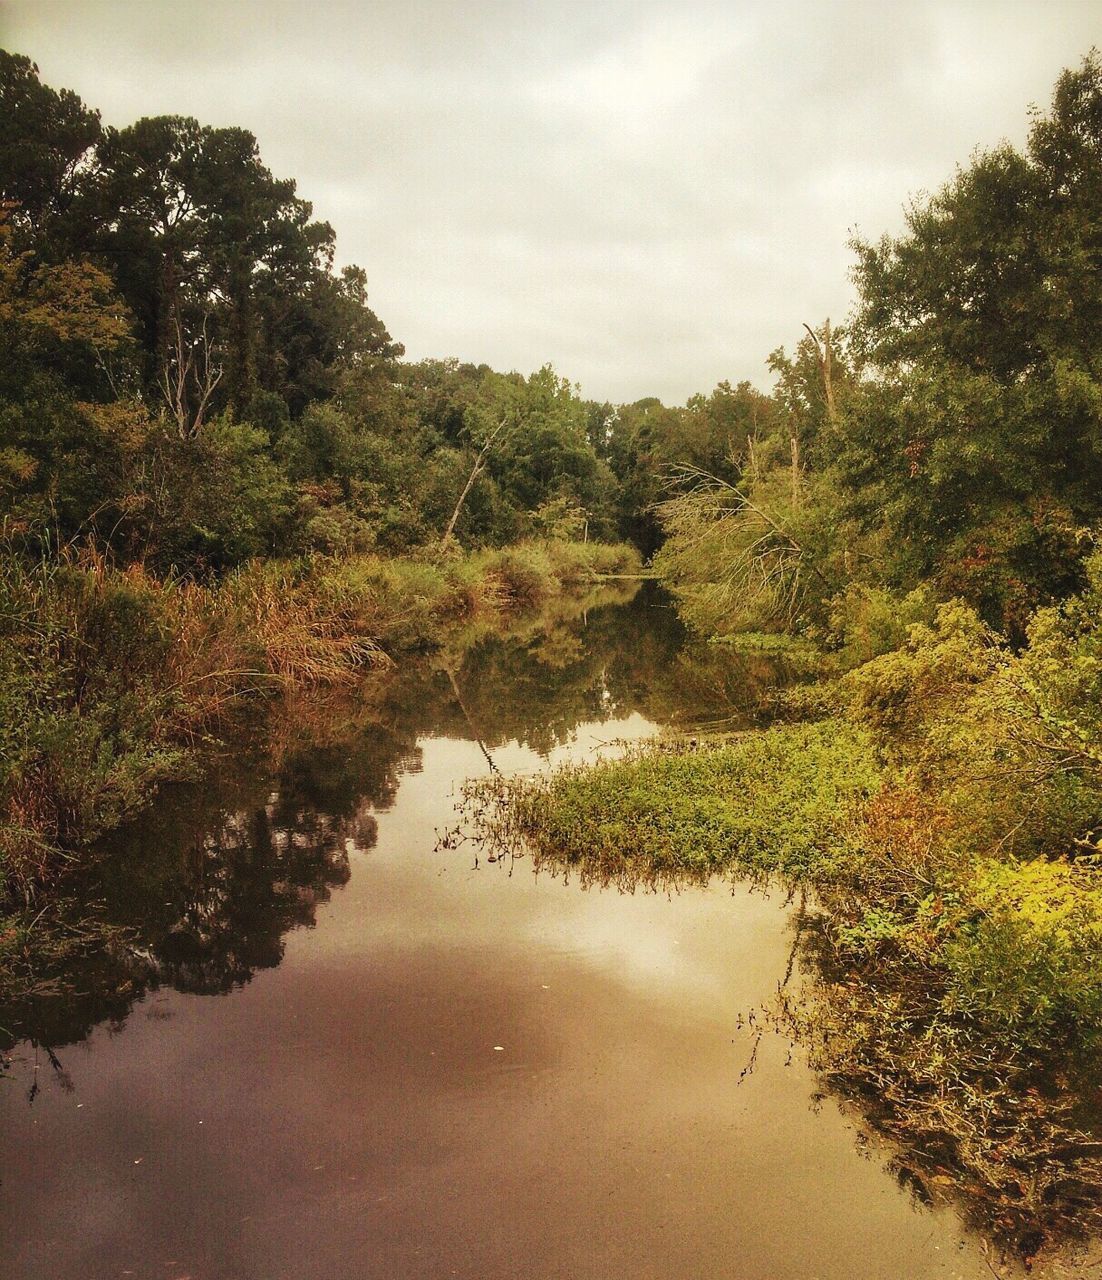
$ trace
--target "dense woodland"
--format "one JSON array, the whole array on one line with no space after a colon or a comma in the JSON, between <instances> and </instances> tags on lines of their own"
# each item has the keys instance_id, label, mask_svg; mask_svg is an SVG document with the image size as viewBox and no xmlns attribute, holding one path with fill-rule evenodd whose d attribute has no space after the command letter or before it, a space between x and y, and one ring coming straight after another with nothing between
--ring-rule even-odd
<instances>
[{"instance_id":1,"label":"dense woodland","mask_svg":"<svg viewBox=\"0 0 1102 1280\"><path fill-rule=\"evenodd\" d=\"M1024 154L1008 145L978 156L933 197L912 203L903 237L854 244L860 304L846 327L793 325L796 347L769 355L773 393L725 383L674 408L649 398L622 407L588 401L549 365L528 376L443 359L409 362L369 305L364 269L333 270L335 237L288 180L271 175L250 132L164 116L110 129L73 92L43 86L30 60L0 54L0 309L5 357L0 374L0 492L9 547L95 547L117 565L139 562L158 573L216 574L254 557L406 550L441 539L473 472L453 533L464 546L501 545L548 532L631 538L649 555L672 530L666 570L686 585L727 583L728 593L699 592L710 625L804 626L825 621L827 601L856 583L929 589L973 604L990 624L1019 639L1033 610L1079 590L1102 506L1098 347L1099 151L1102 128L1102 75L1097 57L1060 79L1050 113L1035 119ZM691 528L703 518L722 568L700 556ZM658 509L655 505L688 492L696 500Z\"/></svg>"}]
</instances>

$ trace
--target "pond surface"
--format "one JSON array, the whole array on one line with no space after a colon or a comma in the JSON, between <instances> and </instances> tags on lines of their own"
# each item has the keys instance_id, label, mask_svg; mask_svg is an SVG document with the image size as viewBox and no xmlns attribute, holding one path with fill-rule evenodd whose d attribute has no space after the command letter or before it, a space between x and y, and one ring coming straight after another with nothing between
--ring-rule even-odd
<instances>
[{"instance_id":1,"label":"pond surface","mask_svg":"<svg viewBox=\"0 0 1102 1280\"><path fill-rule=\"evenodd\" d=\"M16 1040L0 1090L0 1241L5 1279L140 1277L167 1280L413 1280L420 1277L640 1280L889 1280L992 1276L986 1256L950 1210L923 1207L889 1170L890 1155L819 1089L797 1050L747 1016L774 994L791 960L793 907L781 898L719 883L668 894L592 889L534 872L526 860L488 864L468 847L436 850L462 780L616 749L612 740L646 738L670 723L739 722L775 673L766 662L689 649L669 613L646 591L634 601L567 614L505 637L466 635L441 654L375 679L355 698L303 698L224 759L206 787L177 787L108 850L93 890L111 919L134 930L134 947L83 975L84 993L8 1014Z\"/></svg>"}]
</instances>

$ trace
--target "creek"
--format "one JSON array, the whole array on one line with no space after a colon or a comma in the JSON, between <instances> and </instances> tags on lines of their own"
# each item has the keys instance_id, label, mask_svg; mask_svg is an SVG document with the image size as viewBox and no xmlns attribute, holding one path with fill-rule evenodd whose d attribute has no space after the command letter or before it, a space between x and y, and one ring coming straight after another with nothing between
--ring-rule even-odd
<instances>
[{"instance_id":1,"label":"creek","mask_svg":"<svg viewBox=\"0 0 1102 1280\"><path fill-rule=\"evenodd\" d=\"M108 845L88 892L133 939L123 953L93 963L72 992L12 1012L0 1105L0 1232L6 1280L137 1277L167 1280L417 1280L422 1277L546 1280L889 1280L992 1276L982 1244L949 1208L927 1206L854 1110L825 1095L798 1050L757 1020L791 964L795 907L784 895L720 881L659 892L596 887L534 871L525 857L489 863L471 844L438 848L464 779L591 758L669 728L740 726L778 673L775 662L689 644L670 611L649 587L630 600L567 609L505 635L469 634L435 654L372 677L357 694L300 696L243 737L201 784L176 786Z\"/></svg>"}]
</instances>

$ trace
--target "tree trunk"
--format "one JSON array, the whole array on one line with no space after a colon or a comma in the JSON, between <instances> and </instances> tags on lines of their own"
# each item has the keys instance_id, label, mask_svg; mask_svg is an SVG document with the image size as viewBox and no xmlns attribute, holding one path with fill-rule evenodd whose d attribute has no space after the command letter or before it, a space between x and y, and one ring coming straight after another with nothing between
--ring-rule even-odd
<instances>
[{"instance_id":1,"label":"tree trunk","mask_svg":"<svg viewBox=\"0 0 1102 1280\"><path fill-rule=\"evenodd\" d=\"M485 468L485 461L488 456L494 442L505 426L507 420L503 417L498 426L491 434L483 445L456 504L441 541L441 547L446 546L451 539L464 503L479 476Z\"/></svg>"},{"instance_id":2,"label":"tree trunk","mask_svg":"<svg viewBox=\"0 0 1102 1280\"><path fill-rule=\"evenodd\" d=\"M832 370L831 325L828 317L824 324L822 341L806 322L804 326L815 344L824 390L828 419L832 426L837 426L837 414L833 391Z\"/></svg>"}]
</instances>

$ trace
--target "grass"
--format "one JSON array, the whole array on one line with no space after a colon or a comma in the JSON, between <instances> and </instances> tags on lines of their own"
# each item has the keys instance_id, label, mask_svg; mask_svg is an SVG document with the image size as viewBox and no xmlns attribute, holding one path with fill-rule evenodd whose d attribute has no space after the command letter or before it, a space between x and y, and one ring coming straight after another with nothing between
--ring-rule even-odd
<instances>
[{"instance_id":1,"label":"grass","mask_svg":"<svg viewBox=\"0 0 1102 1280\"><path fill-rule=\"evenodd\" d=\"M487 626L595 581L602 572L639 565L634 551L622 546L530 542L500 550L385 558L374 556L251 563L214 585L156 579L138 566L119 571L93 555L30 564L13 554L0 554L0 902L27 909L49 903L53 884L89 842L140 809L163 780L185 776L248 699L300 686L346 684L373 667L401 660L403 653L438 646L455 630L477 620ZM0 982L5 943L0 939Z\"/></svg>"},{"instance_id":2,"label":"grass","mask_svg":"<svg viewBox=\"0 0 1102 1280\"><path fill-rule=\"evenodd\" d=\"M480 810L483 833L503 847L521 840L540 857L557 859L598 880L626 865L665 875L707 873L735 868L751 874L782 871L798 879L834 874L850 855L846 837L851 811L879 785L879 770L868 736L842 722L785 726L698 748L644 749L624 759L583 767L573 766L530 779L496 779L470 792L484 802Z\"/></svg>"}]
</instances>

